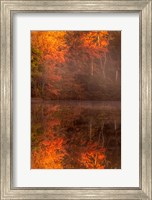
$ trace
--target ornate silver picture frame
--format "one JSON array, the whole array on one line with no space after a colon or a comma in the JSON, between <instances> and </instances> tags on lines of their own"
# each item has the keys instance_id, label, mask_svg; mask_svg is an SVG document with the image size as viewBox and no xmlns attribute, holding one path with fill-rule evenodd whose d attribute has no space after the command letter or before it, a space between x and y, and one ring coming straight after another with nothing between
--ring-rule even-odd
<instances>
[{"instance_id":1,"label":"ornate silver picture frame","mask_svg":"<svg viewBox=\"0 0 152 200\"><path fill-rule=\"evenodd\" d=\"M151 189L152 181L151 155L152 151L152 138L151 133L152 129L151 106L151 99L152 81L151 77L152 67L151 63L152 61L152 44L151 40L152 36L151 32L152 22L152 15L151 17L152 4L151 0L135 0L119 1L115 0L97 1L67 1L63 0L59 1L44 1L16 0L9 1L1 0L1 69L0 67L1 76L0 80L1 84L1 105L0 109L1 117L1 138L0 142L1 146L1 199L17 199L80 199L140 199L148 200L152 199L152 193ZM140 186L137 188L98 188L46 188L24 188L20 187L20 188L13 187L13 171L12 167L13 157L13 101L12 97L13 91L13 64L12 60L13 56L13 50L12 46L13 42L12 31L12 19L14 14L18 12L20 13L43 12L53 12L106 12L110 13L117 12L135 12L139 13L140 19L140 39L139 43L140 51L139 53L140 57L140 104L139 113L140 111L140 141L139 145L140 171Z\"/></svg>"}]
</instances>

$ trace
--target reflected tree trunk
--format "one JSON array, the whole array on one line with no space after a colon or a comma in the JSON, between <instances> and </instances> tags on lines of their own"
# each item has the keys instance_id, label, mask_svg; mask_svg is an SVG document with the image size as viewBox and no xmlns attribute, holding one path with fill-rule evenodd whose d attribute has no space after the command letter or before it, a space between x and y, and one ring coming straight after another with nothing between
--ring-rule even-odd
<instances>
[{"instance_id":1,"label":"reflected tree trunk","mask_svg":"<svg viewBox=\"0 0 152 200\"><path fill-rule=\"evenodd\" d=\"M93 77L94 73L94 67L93 58L91 58L91 74Z\"/></svg>"},{"instance_id":2,"label":"reflected tree trunk","mask_svg":"<svg viewBox=\"0 0 152 200\"><path fill-rule=\"evenodd\" d=\"M104 130L103 132L104 126L104 121L101 125L101 129L99 133L99 138L98 140L99 144L102 136L102 146L104 146Z\"/></svg>"},{"instance_id":3,"label":"reflected tree trunk","mask_svg":"<svg viewBox=\"0 0 152 200\"><path fill-rule=\"evenodd\" d=\"M92 119L90 119L89 126L89 136L91 142L92 134Z\"/></svg>"},{"instance_id":4,"label":"reflected tree trunk","mask_svg":"<svg viewBox=\"0 0 152 200\"><path fill-rule=\"evenodd\" d=\"M114 128L115 132L117 128L117 123L115 119L114 121Z\"/></svg>"},{"instance_id":5,"label":"reflected tree trunk","mask_svg":"<svg viewBox=\"0 0 152 200\"><path fill-rule=\"evenodd\" d=\"M95 167L97 163L97 152L95 155Z\"/></svg>"}]
</instances>

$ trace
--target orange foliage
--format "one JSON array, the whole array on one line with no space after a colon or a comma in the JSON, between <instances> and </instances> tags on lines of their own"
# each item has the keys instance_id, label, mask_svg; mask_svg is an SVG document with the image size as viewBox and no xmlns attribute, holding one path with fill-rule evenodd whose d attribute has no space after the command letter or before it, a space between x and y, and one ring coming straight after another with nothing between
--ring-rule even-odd
<instances>
[{"instance_id":1,"label":"orange foliage","mask_svg":"<svg viewBox=\"0 0 152 200\"><path fill-rule=\"evenodd\" d=\"M45 116L43 120L43 122L41 122L42 130L43 130L42 134L36 134L36 129L33 129L34 133L32 133L33 137L35 131L36 136L34 137L34 141L32 142L32 146L31 159L32 163L31 164L33 169L59 169L63 168L63 159L66 154L66 150L64 148L64 144L63 146L64 139L63 135L59 136L59 134L54 130L60 125L61 121L59 119L55 118L51 115L53 111L54 112L58 111L58 106L52 106L50 110L49 110L47 106L43 113ZM46 116L50 116L49 120Z\"/></svg>"},{"instance_id":2,"label":"orange foliage","mask_svg":"<svg viewBox=\"0 0 152 200\"><path fill-rule=\"evenodd\" d=\"M41 88L41 93L43 97L44 97L47 92L51 95L56 96L59 94L59 90L55 86L56 83L61 80L61 76L62 75L58 74L57 68L59 67L59 64L61 68L61 64L65 62L65 54L67 50L67 47L65 42L64 37L66 33L65 31L56 31L58 32L52 31L32 31L31 36L31 38L32 48L38 50L42 53L39 63L42 69L42 73L41 80L43 82L43 86Z\"/></svg>"},{"instance_id":3,"label":"orange foliage","mask_svg":"<svg viewBox=\"0 0 152 200\"><path fill-rule=\"evenodd\" d=\"M102 53L107 52L108 50L108 48L107 48L109 44L109 36L108 38L109 34L108 31L95 31L93 32L86 32L86 34L84 34L82 38L84 45L87 49L88 53L93 57L100 58L102 57Z\"/></svg>"},{"instance_id":4,"label":"orange foliage","mask_svg":"<svg viewBox=\"0 0 152 200\"><path fill-rule=\"evenodd\" d=\"M64 62L64 55L66 52L66 45L64 40L63 39L66 33L66 31L32 31L31 37L32 41L32 46L36 48L36 49L40 49L43 53L43 59L47 60L45 61L49 61L53 60L54 64L56 62ZM52 62L51 65L53 64Z\"/></svg>"},{"instance_id":5,"label":"orange foliage","mask_svg":"<svg viewBox=\"0 0 152 200\"><path fill-rule=\"evenodd\" d=\"M99 147L98 144L91 144L93 145L89 145L87 149L83 152L81 153L80 162L84 167L85 165L85 168L90 169L90 168L93 169L104 169L105 167L105 158L106 160L105 152L105 148Z\"/></svg>"},{"instance_id":6,"label":"orange foliage","mask_svg":"<svg viewBox=\"0 0 152 200\"><path fill-rule=\"evenodd\" d=\"M63 148L63 138L55 138L57 139L49 140L44 140L39 144L39 148L37 149L32 150L32 169L50 169L48 168L55 169L59 169L63 168L62 160L66 153L64 149Z\"/></svg>"}]
</instances>

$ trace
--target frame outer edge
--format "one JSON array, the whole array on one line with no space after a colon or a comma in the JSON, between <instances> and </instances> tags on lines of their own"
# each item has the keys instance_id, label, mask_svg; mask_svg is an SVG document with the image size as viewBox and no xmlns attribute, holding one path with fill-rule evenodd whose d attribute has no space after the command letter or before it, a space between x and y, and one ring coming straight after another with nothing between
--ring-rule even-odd
<instances>
[{"instance_id":1,"label":"frame outer edge","mask_svg":"<svg viewBox=\"0 0 152 200\"><path fill-rule=\"evenodd\" d=\"M10 64L10 29L7 27L10 27L10 11L11 10L7 9L7 5L3 2L1 2L1 174L1 191L2 199L6 199L8 197L5 197L9 194L10 188L10 166L11 168L10 159L10 141L11 129L10 118L11 112L10 108L11 100L11 86L10 79L11 81L10 74L11 69Z\"/></svg>"},{"instance_id":2,"label":"frame outer edge","mask_svg":"<svg viewBox=\"0 0 152 200\"><path fill-rule=\"evenodd\" d=\"M10 127L10 107L11 93L10 89L11 87L10 78L11 74L10 55L10 29L7 28L10 27L10 10L9 4L12 6L17 7L17 2L22 3L22 0L17 1L1 1L1 75L1 109L0 107L1 115L1 197L3 200L8 199L50 199L100 199L142 199L151 200L151 145L151 87L151 70L151 30L151 0L145 1L141 1L142 7L142 48L142 68L142 149L142 169L143 167L142 176L142 190L137 191L137 190L130 191L126 190L114 191L110 190L109 192L104 190L100 192L96 190L90 190L90 195L88 190L83 191L77 190L73 193L72 191L56 191L42 190L38 192L38 190L23 190L10 190L10 185L10 134L12 134ZM28 1L24 1L24 2L28 5ZM112 5L118 8L118 5ZM96 1L97 4L100 1ZM48 4L44 4L45 7ZM84 0L83 7L85 4ZM146 3L146 6L143 7Z\"/></svg>"},{"instance_id":3,"label":"frame outer edge","mask_svg":"<svg viewBox=\"0 0 152 200\"><path fill-rule=\"evenodd\" d=\"M152 87L152 82L151 78L152 72L151 55L152 51L152 43L151 39L152 35L151 31L152 23L151 9L152 9L151 5L152 1L149 1L146 7L143 9L142 14L142 67L142 118L142 188L145 193L149 198L148 199L152 200L152 194L151 187L152 181L151 166L152 140L151 132L152 128L152 120L151 122L152 116L152 110L151 105L152 101L151 97Z\"/></svg>"},{"instance_id":4,"label":"frame outer edge","mask_svg":"<svg viewBox=\"0 0 152 200\"><path fill-rule=\"evenodd\" d=\"M26 11L37 11L44 10L44 6L45 7L45 11L50 11L52 10L61 12L64 11L82 11L86 12L90 11L94 12L95 11L107 11L105 10L113 11L117 10L118 11L134 11L138 11L142 9L146 6L147 2L147 0L94 0L96 1L89 0L91 1L85 0L54 0L42 0L44 1L39 0L33 1L35 0L27 0L21 1L23 0L18 0L8 1L2 0L2 2L10 7L10 10L23 11L24 11L26 6Z\"/></svg>"},{"instance_id":5,"label":"frame outer edge","mask_svg":"<svg viewBox=\"0 0 152 200\"><path fill-rule=\"evenodd\" d=\"M6 140L4 136L6 134L4 133L5 127L5 108L5 101L4 103L5 95L5 62L5 51L2 50L5 49L5 17L5 10L4 5L1 1L1 194L2 198L3 198L5 191L5 173L5 157L4 146L5 140Z\"/></svg>"}]
</instances>

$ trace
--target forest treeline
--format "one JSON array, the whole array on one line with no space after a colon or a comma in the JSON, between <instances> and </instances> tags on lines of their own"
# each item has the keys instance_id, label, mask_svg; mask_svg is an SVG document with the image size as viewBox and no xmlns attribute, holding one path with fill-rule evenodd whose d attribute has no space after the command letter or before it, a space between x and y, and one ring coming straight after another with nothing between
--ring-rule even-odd
<instances>
[{"instance_id":1,"label":"forest treeline","mask_svg":"<svg viewBox=\"0 0 152 200\"><path fill-rule=\"evenodd\" d=\"M31 94L32 98L39 98L55 100L109 100L111 101L120 100L121 96L121 84L120 86L121 78L121 31L32 31L31 34Z\"/></svg>"}]
</instances>

